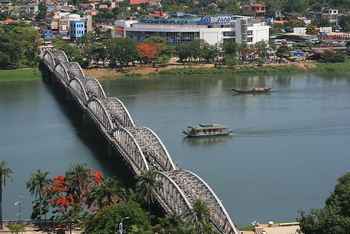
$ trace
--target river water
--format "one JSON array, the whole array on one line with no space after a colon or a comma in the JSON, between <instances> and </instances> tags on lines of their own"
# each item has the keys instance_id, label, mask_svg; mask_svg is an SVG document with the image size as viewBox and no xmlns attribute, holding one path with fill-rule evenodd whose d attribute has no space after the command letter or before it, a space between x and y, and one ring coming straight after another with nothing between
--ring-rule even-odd
<instances>
[{"instance_id":1,"label":"river water","mask_svg":"<svg viewBox=\"0 0 350 234\"><path fill-rule=\"evenodd\" d=\"M345 77L322 77L310 74L288 75L284 76L212 77L171 78L167 77L149 80L123 80L102 82L109 96L117 96L125 103L137 124L152 128L162 139L173 159L180 167L192 170L208 182L223 202L234 222L241 224L246 224L256 220L260 222L275 221L293 221L297 215L298 210L321 207L325 199L333 189L338 177L350 170L349 158L350 130L350 79ZM95 146L93 140L88 141L84 135L85 129L74 116L74 110L67 110L48 87L41 81L0 83L0 160L6 160L15 173L4 193L4 214L6 218L28 217L30 212L30 198L25 189L25 183L33 170L40 169L49 171L53 175L61 174L74 163L84 163L109 175L119 175L122 170L120 162L111 163L104 157L105 151ZM181 133L184 128L199 123L221 123L231 128L235 132L234 136L206 139L185 139ZM231 87L244 88L263 85L271 86L275 91L268 95L232 95ZM14 201L23 201L22 207L14 206Z\"/></svg>"}]
</instances>

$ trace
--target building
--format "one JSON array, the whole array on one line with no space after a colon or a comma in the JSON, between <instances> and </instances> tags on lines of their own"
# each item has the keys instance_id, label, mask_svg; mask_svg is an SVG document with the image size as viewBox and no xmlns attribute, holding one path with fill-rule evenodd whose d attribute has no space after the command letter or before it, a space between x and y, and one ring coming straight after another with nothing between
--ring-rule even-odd
<instances>
[{"instance_id":1,"label":"building","mask_svg":"<svg viewBox=\"0 0 350 234\"><path fill-rule=\"evenodd\" d=\"M251 4L244 5L242 8L243 14L256 17L262 17L264 16L266 12L266 8L265 4L261 3L249 3Z\"/></svg>"},{"instance_id":2,"label":"building","mask_svg":"<svg viewBox=\"0 0 350 234\"><path fill-rule=\"evenodd\" d=\"M13 9L13 5L11 0L0 0L0 11L1 13L5 12L7 13L11 11Z\"/></svg>"},{"instance_id":3,"label":"building","mask_svg":"<svg viewBox=\"0 0 350 234\"><path fill-rule=\"evenodd\" d=\"M297 234L301 233L299 223L295 222L296 223L287 223L273 224L272 222L269 224L258 224L255 226L253 231L242 231L239 233L244 234Z\"/></svg>"},{"instance_id":4,"label":"building","mask_svg":"<svg viewBox=\"0 0 350 234\"><path fill-rule=\"evenodd\" d=\"M66 12L56 12L52 18L51 23L51 29L53 32L58 34L64 38L69 39L69 38L76 39L93 30L92 23L92 17L89 15L82 17L81 16L77 14L73 14ZM71 26L73 26L73 28L71 31ZM82 23L85 25L81 26L81 24Z\"/></svg>"},{"instance_id":5,"label":"building","mask_svg":"<svg viewBox=\"0 0 350 234\"><path fill-rule=\"evenodd\" d=\"M68 22L70 23L69 30L69 34L70 38L74 40L83 37L86 33L86 20L84 19L75 19Z\"/></svg>"},{"instance_id":6,"label":"building","mask_svg":"<svg viewBox=\"0 0 350 234\"><path fill-rule=\"evenodd\" d=\"M200 39L211 45L220 45L227 40L233 40L238 43L254 44L260 41L269 41L269 27L263 22L256 22L254 18L245 16L240 16L232 15L230 16L213 16L181 18L155 19L155 18L138 21L120 21L116 22L114 36L127 36L136 40L137 41L142 41L148 37L157 36L164 37L170 44L177 44Z\"/></svg>"},{"instance_id":7,"label":"building","mask_svg":"<svg viewBox=\"0 0 350 234\"><path fill-rule=\"evenodd\" d=\"M324 9L321 15L321 18L327 20L331 23L332 23L336 24L337 22L337 18L339 14L339 10L338 9L326 8L328 9Z\"/></svg>"}]
</instances>

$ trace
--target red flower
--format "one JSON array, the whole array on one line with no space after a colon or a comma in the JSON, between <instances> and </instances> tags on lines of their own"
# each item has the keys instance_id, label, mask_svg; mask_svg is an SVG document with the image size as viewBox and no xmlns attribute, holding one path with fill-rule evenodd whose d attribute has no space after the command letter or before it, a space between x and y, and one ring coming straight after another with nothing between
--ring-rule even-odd
<instances>
[{"instance_id":1,"label":"red flower","mask_svg":"<svg viewBox=\"0 0 350 234\"><path fill-rule=\"evenodd\" d=\"M66 191L66 187L65 178L64 176L57 176L53 178L52 186L51 191L54 192L62 192Z\"/></svg>"},{"instance_id":2,"label":"red flower","mask_svg":"<svg viewBox=\"0 0 350 234\"><path fill-rule=\"evenodd\" d=\"M103 175L101 171L95 171L93 176L96 183L97 184L99 185L99 183L100 185L103 179Z\"/></svg>"},{"instance_id":3,"label":"red flower","mask_svg":"<svg viewBox=\"0 0 350 234\"><path fill-rule=\"evenodd\" d=\"M62 196L64 197L60 197L54 200L53 199L53 204L59 206L59 207L68 208L73 202L73 198L70 196Z\"/></svg>"}]
</instances>

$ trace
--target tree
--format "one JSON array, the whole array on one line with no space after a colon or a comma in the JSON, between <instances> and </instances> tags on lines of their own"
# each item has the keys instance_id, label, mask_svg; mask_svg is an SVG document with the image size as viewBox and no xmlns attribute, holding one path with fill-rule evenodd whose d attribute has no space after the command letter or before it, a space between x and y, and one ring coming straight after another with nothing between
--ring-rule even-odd
<instances>
[{"instance_id":1,"label":"tree","mask_svg":"<svg viewBox=\"0 0 350 234\"><path fill-rule=\"evenodd\" d=\"M2 204L3 190L6 185L8 180L11 178L11 174L13 174L13 171L8 167L6 162L4 161L0 161L0 229L3 229L3 221Z\"/></svg>"},{"instance_id":2,"label":"tree","mask_svg":"<svg viewBox=\"0 0 350 234\"><path fill-rule=\"evenodd\" d=\"M267 52L268 46L265 41L260 41L255 44L255 49L256 49L259 56L259 59L264 63L266 62L267 56L268 50Z\"/></svg>"},{"instance_id":3,"label":"tree","mask_svg":"<svg viewBox=\"0 0 350 234\"><path fill-rule=\"evenodd\" d=\"M164 234L193 234L197 233L192 223L185 221L185 218L177 215L172 215L160 218L159 217L158 224L153 227L155 233Z\"/></svg>"},{"instance_id":4,"label":"tree","mask_svg":"<svg viewBox=\"0 0 350 234\"><path fill-rule=\"evenodd\" d=\"M47 12L47 7L45 3L46 2L40 2L38 6L38 12L36 16L36 20L39 21L45 19Z\"/></svg>"},{"instance_id":5,"label":"tree","mask_svg":"<svg viewBox=\"0 0 350 234\"><path fill-rule=\"evenodd\" d=\"M124 198L125 193L116 180L111 178L104 178L100 185L93 188L91 192L88 195L88 197L87 202L89 207L90 207L95 204L99 209L118 203L122 200L125 200L125 196Z\"/></svg>"},{"instance_id":6,"label":"tree","mask_svg":"<svg viewBox=\"0 0 350 234\"><path fill-rule=\"evenodd\" d=\"M127 201L129 202L116 204L102 209L97 212L95 216L90 216L85 224L85 233L94 234L114 234L117 226L124 219L123 223L126 228L127 233L136 234L148 234L152 233L151 228L150 221L147 214L135 201ZM128 219L124 218L128 217Z\"/></svg>"},{"instance_id":7,"label":"tree","mask_svg":"<svg viewBox=\"0 0 350 234\"><path fill-rule=\"evenodd\" d=\"M88 169L86 165L76 164L78 165L74 165L71 169L66 172L65 180L67 181L68 187L68 192L73 198L76 203L81 203L84 195L86 194L88 190L88 186L89 186L91 182L90 178L91 172L89 168Z\"/></svg>"},{"instance_id":8,"label":"tree","mask_svg":"<svg viewBox=\"0 0 350 234\"><path fill-rule=\"evenodd\" d=\"M288 46L284 45L280 46L277 50L276 54L277 56L282 58L283 57L288 57L289 55L289 50Z\"/></svg>"},{"instance_id":9,"label":"tree","mask_svg":"<svg viewBox=\"0 0 350 234\"><path fill-rule=\"evenodd\" d=\"M32 27L20 25L2 25L0 28L0 68L11 68L33 66L37 63L38 59L37 58L40 36L37 30Z\"/></svg>"},{"instance_id":10,"label":"tree","mask_svg":"<svg viewBox=\"0 0 350 234\"><path fill-rule=\"evenodd\" d=\"M329 50L325 50L320 56L320 61L326 63L341 63L345 61L345 54L339 51L337 52L338 51Z\"/></svg>"},{"instance_id":11,"label":"tree","mask_svg":"<svg viewBox=\"0 0 350 234\"><path fill-rule=\"evenodd\" d=\"M203 201L199 199L195 201L193 205L192 222L196 231L196 233L205 234L212 234L216 233L210 223L210 217L209 210L207 206Z\"/></svg>"},{"instance_id":12,"label":"tree","mask_svg":"<svg viewBox=\"0 0 350 234\"><path fill-rule=\"evenodd\" d=\"M200 53L201 53L200 57L205 60L206 63L213 63L216 59L218 55L218 51L216 47L216 46L209 45L208 43L203 42L201 46Z\"/></svg>"},{"instance_id":13,"label":"tree","mask_svg":"<svg viewBox=\"0 0 350 234\"><path fill-rule=\"evenodd\" d=\"M142 43L138 43L137 46L136 46L139 57L146 63L148 63L154 61L159 55L161 51L160 52L160 47L155 43L148 42L144 42Z\"/></svg>"},{"instance_id":14,"label":"tree","mask_svg":"<svg viewBox=\"0 0 350 234\"><path fill-rule=\"evenodd\" d=\"M339 24L345 32L350 32L350 16L341 16L339 20Z\"/></svg>"},{"instance_id":15,"label":"tree","mask_svg":"<svg viewBox=\"0 0 350 234\"><path fill-rule=\"evenodd\" d=\"M300 223L301 231L305 234L328 234L332 233L341 234L347 234L350 229L350 173L348 173L343 176L339 178L336 186L334 191L326 201L325 207L321 209L317 209L313 210L308 214L304 212L300 212L298 219Z\"/></svg>"},{"instance_id":16,"label":"tree","mask_svg":"<svg viewBox=\"0 0 350 234\"><path fill-rule=\"evenodd\" d=\"M176 54L179 58L181 62L185 62L187 61L189 62L198 61L201 55L201 43L199 40L195 40L193 41L179 44L176 48Z\"/></svg>"},{"instance_id":17,"label":"tree","mask_svg":"<svg viewBox=\"0 0 350 234\"><path fill-rule=\"evenodd\" d=\"M119 66L120 67L124 67L129 65L129 63L132 63L138 60L138 55L135 43L132 39L126 38L116 38L109 41L107 48L109 52L110 66L113 67Z\"/></svg>"},{"instance_id":18,"label":"tree","mask_svg":"<svg viewBox=\"0 0 350 234\"><path fill-rule=\"evenodd\" d=\"M152 170L150 170L145 172L140 176L139 177L136 185L136 189L139 194L144 200L149 207L150 209L150 205L154 202L155 198L155 196L154 192L160 187L160 183L156 178L156 172Z\"/></svg>"},{"instance_id":19,"label":"tree","mask_svg":"<svg viewBox=\"0 0 350 234\"><path fill-rule=\"evenodd\" d=\"M48 172L44 172L40 170L35 171L37 172L32 173L32 174L29 180L27 181L26 186L29 191L35 199L33 202L33 209L32 218L34 219L39 218L40 220L42 215L47 213L47 210L48 202L45 198L45 193L48 186L50 182L50 179L48 179Z\"/></svg>"},{"instance_id":20,"label":"tree","mask_svg":"<svg viewBox=\"0 0 350 234\"><path fill-rule=\"evenodd\" d=\"M10 224L7 226L9 230L10 230L12 234L19 234L24 232L25 230L25 225L23 224Z\"/></svg>"}]
</instances>

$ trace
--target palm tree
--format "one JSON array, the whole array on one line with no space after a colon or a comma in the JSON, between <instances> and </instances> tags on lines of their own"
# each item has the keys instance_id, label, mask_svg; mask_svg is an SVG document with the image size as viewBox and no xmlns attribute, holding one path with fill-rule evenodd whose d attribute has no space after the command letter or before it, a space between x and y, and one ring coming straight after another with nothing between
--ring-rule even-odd
<instances>
[{"instance_id":1,"label":"palm tree","mask_svg":"<svg viewBox=\"0 0 350 234\"><path fill-rule=\"evenodd\" d=\"M34 209L33 210L33 215L31 216L39 217L37 216L41 217L44 206L45 207L44 202L46 205L48 201L44 201L45 194L45 190L50 182L50 179L48 179L48 172L40 171L42 170L38 170L33 173L32 174L29 180L27 181L26 186L29 191L34 197L37 201L35 201L35 205L33 206L37 209ZM36 210L36 212L34 212L34 210Z\"/></svg>"},{"instance_id":2,"label":"palm tree","mask_svg":"<svg viewBox=\"0 0 350 234\"><path fill-rule=\"evenodd\" d=\"M203 234L216 233L210 223L210 213L209 209L205 203L205 202L199 199L198 199L194 202L193 206L192 215L192 220L191 220L197 233Z\"/></svg>"},{"instance_id":3,"label":"palm tree","mask_svg":"<svg viewBox=\"0 0 350 234\"><path fill-rule=\"evenodd\" d=\"M11 178L11 174L13 173L11 169L7 167L7 163L4 161L0 161L0 229L3 229L3 223L2 206L2 195L3 189L6 185L7 180Z\"/></svg>"},{"instance_id":4,"label":"palm tree","mask_svg":"<svg viewBox=\"0 0 350 234\"><path fill-rule=\"evenodd\" d=\"M43 195L45 187L50 183L50 179L48 179L49 172L45 172L40 170L36 170L38 171L33 172L29 180L27 181L26 186L30 193L36 198L40 200L43 198Z\"/></svg>"},{"instance_id":5,"label":"palm tree","mask_svg":"<svg viewBox=\"0 0 350 234\"><path fill-rule=\"evenodd\" d=\"M156 172L152 170L150 170L143 173L143 174L139 176L138 181L136 185L136 189L140 196L144 197L143 198L150 208L150 206L155 199L155 194L154 192L160 187L160 183L156 178Z\"/></svg>"},{"instance_id":6,"label":"palm tree","mask_svg":"<svg viewBox=\"0 0 350 234\"><path fill-rule=\"evenodd\" d=\"M111 205L120 201L120 200L124 200L124 197L125 193L116 180L111 178L107 178L103 180L103 181L100 185L94 188L88 196L87 202L89 206L90 207L95 204L96 204L99 209Z\"/></svg>"},{"instance_id":7,"label":"palm tree","mask_svg":"<svg viewBox=\"0 0 350 234\"><path fill-rule=\"evenodd\" d=\"M91 170L85 165L78 164L74 166L67 172L66 173L66 178L68 182L68 193L70 193L73 197L76 202L80 203L83 195L84 195L88 188L88 187L91 183Z\"/></svg>"}]
</instances>

